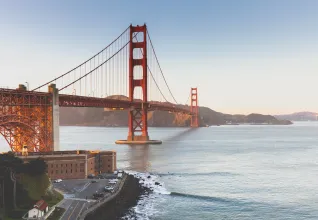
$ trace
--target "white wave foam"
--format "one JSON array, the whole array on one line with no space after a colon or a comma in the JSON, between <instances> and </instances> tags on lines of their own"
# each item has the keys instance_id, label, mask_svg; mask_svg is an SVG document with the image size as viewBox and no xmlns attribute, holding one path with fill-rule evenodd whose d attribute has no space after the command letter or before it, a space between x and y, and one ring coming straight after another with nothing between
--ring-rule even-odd
<instances>
[{"instance_id":1,"label":"white wave foam","mask_svg":"<svg viewBox=\"0 0 318 220\"><path fill-rule=\"evenodd\" d=\"M163 182L159 182L158 179L159 177L155 175L148 173L141 173L134 171L125 171L126 173L134 176L134 177L139 179L139 183L144 187L145 187L149 189L155 193L160 194L165 194L167 195L171 193L166 189L164 184Z\"/></svg>"},{"instance_id":2,"label":"white wave foam","mask_svg":"<svg viewBox=\"0 0 318 220\"><path fill-rule=\"evenodd\" d=\"M165 187L163 182L159 182L158 180L159 176L153 175L149 173L141 173L134 171L124 171L128 174L132 175L136 178L139 179L139 183L144 187L149 189L152 191L148 194L144 195L142 195L138 201L136 206L131 209L130 208L130 213L126 216L125 216L121 219L127 219L131 220L134 219L143 220L147 220L158 213L158 212L155 208L155 200L157 204L159 198L163 198L159 196L161 195L159 194L164 194L166 195L171 193L165 188Z\"/></svg>"}]
</instances>

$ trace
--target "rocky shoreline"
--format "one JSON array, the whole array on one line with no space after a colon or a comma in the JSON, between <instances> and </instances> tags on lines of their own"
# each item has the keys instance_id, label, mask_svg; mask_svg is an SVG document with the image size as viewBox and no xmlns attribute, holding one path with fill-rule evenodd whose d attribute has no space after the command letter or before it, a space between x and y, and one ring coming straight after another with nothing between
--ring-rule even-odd
<instances>
[{"instance_id":1,"label":"rocky shoreline","mask_svg":"<svg viewBox=\"0 0 318 220\"><path fill-rule=\"evenodd\" d=\"M135 206L136 206L140 196L149 193L149 189L144 187L139 183L139 179L134 177L133 175L127 175L125 182L120 192L115 198L98 208L93 212L88 214L85 218L85 220L103 220L108 219L112 220L119 219L130 219L129 217L123 218L123 217L132 215L130 209Z\"/></svg>"}]
</instances>

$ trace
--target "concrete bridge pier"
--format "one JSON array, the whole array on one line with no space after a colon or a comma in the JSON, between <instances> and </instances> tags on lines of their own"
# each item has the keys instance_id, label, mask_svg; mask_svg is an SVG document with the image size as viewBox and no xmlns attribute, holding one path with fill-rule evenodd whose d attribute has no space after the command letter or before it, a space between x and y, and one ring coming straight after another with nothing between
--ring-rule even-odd
<instances>
[{"instance_id":1,"label":"concrete bridge pier","mask_svg":"<svg viewBox=\"0 0 318 220\"><path fill-rule=\"evenodd\" d=\"M55 151L59 151L60 149L59 142L60 144L59 131L59 94L58 89L57 89L55 84L50 84L48 88L49 93L53 94L52 95L52 128L53 150Z\"/></svg>"}]
</instances>

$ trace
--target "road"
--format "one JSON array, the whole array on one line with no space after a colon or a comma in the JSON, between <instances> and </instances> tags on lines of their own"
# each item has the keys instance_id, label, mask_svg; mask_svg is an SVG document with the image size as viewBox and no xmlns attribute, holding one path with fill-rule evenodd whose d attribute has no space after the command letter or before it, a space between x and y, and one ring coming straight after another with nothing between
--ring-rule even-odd
<instances>
[{"instance_id":1,"label":"road","mask_svg":"<svg viewBox=\"0 0 318 220\"><path fill-rule=\"evenodd\" d=\"M76 220L79 215L90 206L98 201L93 198L93 193L103 193L105 198L106 197L110 196L110 193L105 193L104 190L105 186L115 186L114 184L110 184L108 179L95 179L96 183L91 179L83 179L79 180L64 180L59 183L53 183L54 188L60 191L64 194L64 199L58 206L66 210L62 216L61 220Z\"/></svg>"},{"instance_id":2,"label":"road","mask_svg":"<svg viewBox=\"0 0 318 220\"><path fill-rule=\"evenodd\" d=\"M55 183L53 184L55 188L67 195L66 197L70 197L86 199L93 199L93 194L95 193L99 193L103 192L105 186L110 186L109 181L110 180L104 179L95 180L98 182L92 184L92 180L88 179L84 179L82 180L65 180L59 183Z\"/></svg>"},{"instance_id":3,"label":"road","mask_svg":"<svg viewBox=\"0 0 318 220\"><path fill-rule=\"evenodd\" d=\"M81 213L87 205L87 201L69 200L64 201L69 204L68 208L64 207L67 209L61 218L61 220L77 220L77 218Z\"/></svg>"}]
</instances>

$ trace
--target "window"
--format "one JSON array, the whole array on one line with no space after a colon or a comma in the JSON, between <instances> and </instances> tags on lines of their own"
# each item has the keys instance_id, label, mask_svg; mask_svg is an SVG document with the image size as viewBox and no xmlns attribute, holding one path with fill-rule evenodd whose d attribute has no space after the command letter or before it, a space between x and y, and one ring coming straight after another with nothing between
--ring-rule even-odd
<instances>
[{"instance_id":1,"label":"window","mask_svg":"<svg viewBox=\"0 0 318 220\"><path fill-rule=\"evenodd\" d=\"M56 169L58 166L58 164L56 164Z\"/></svg>"},{"instance_id":2,"label":"window","mask_svg":"<svg viewBox=\"0 0 318 220\"><path fill-rule=\"evenodd\" d=\"M56 174L58 174L58 170L56 170Z\"/></svg>"},{"instance_id":3,"label":"window","mask_svg":"<svg viewBox=\"0 0 318 220\"><path fill-rule=\"evenodd\" d=\"M61 173L63 173L63 170L61 170Z\"/></svg>"},{"instance_id":4,"label":"window","mask_svg":"<svg viewBox=\"0 0 318 220\"><path fill-rule=\"evenodd\" d=\"M72 174L72 170L71 168L71 172Z\"/></svg>"},{"instance_id":5,"label":"window","mask_svg":"<svg viewBox=\"0 0 318 220\"><path fill-rule=\"evenodd\" d=\"M51 164L51 168L53 168L53 164Z\"/></svg>"},{"instance_id":6,"label":"window","mask_svg":"<svg viewBox=\"0 0 318 220\"><path fill-rule=\"evenodd\" d=\"M67 174L67 169L66 172Z\"/></svg>"},{"instance_id":7,"label":"window","mask_svg":"<svg viewBox=\"0 0 318 220\"><path fill-rule=\"evenodd\" d=\"M52 169L51 174L53 174L54 173Z\"/></svg>"},{"instance_id":8,"label":"window","mask_svg":"<svg viewBox=\"0 0 318 220\"><path fill-rule=\"evenodd\" d=\"M110 162L110 159L108 159L108 162Z\"/></svg>"},{"instance_id":9,"label":"window","mask_svg":"<svg viewBox=\"0 0 318 220\"><path fill-rule=\"evenodd\" d=\"M67 163L66 166L67 168Z\"/></svg>"},{"instance_id":10,"label":"window","mask_svg":"<svg viewBox=\"0 0 318 220\"><path fill-rule=\"evenodd\" d=\"M110 167L110 165L107 166Z\"/></svg>"}]
</instances>

